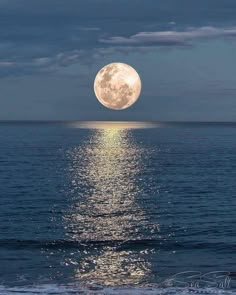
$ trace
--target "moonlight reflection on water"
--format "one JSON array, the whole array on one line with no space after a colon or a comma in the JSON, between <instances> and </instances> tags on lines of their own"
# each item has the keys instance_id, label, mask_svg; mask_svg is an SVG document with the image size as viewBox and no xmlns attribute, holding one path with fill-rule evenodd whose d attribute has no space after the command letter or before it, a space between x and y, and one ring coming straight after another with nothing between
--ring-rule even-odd
<instances>
[{"instance_id":1,"label":"moonlight reflection on water","mask_svg":"<svg viewBox=\"0 0 236 295\"><path fill-rule=\"evenodd\" d=\"M128 130L111 128L95 130L86 145L79 148L75 148L70 152L71 162L70 172L72 179L74 200L69 214L65 216L66 226L67 233L71 239L81 242L101 242L105 245L101 250L89 251L79 263L76 272L78 278L87 280L91 283L95 280L106 284L140 282L149 272L150 264L145 260L144 255L139 255L128 250L117 251L117 243L114 247L114 242L122 243L126 241L139 240L143 239L143 230L149 226L143 210L136 202L136 196L141 193L141 189L138 184L138 178L141 168L141 163L142 149L133 142Z\"/></svg>"}]
</instances>

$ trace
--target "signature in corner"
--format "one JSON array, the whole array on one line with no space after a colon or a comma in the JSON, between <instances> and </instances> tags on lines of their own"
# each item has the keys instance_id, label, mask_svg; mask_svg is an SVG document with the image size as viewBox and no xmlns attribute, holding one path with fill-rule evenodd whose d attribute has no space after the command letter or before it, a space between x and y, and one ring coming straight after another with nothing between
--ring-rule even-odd
<instances>
[{"instance_id":1,"label":"signature in corner","mask_svg":"<svg viewBox=\"0 0 236 295\"><path fill-rule=\"evenodd\" d=\"M160 286L167 287L192 287L197 288L212 287L216 287L224 289L230 288L230 284L232 280L232 278L236 278L236 272L222 271L216 271L205 273L204 273L197 271L184 271L186 272L181 272L176 274L165 280L160 284Z\"/></svg>"}]
</instances>

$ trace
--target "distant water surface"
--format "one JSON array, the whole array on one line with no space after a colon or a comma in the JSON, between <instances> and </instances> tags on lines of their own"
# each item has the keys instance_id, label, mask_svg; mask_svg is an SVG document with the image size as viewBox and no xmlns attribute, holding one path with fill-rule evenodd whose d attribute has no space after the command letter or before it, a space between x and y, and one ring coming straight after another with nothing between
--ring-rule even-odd
<instances>
[{"instance_id":1,"label":"distant water surface","mask_svg":"<svg viewBox=\"0 0 236 295\"><path fill-rule=\"evenodd\" d=\"M62 122L53 123L1 122L0 127L0 281L0 294L76 294L80 291L84 294L190 294L198 292L202 294L233 294L236 287L236 123L174 123L130 122Z\"/></svg>"}]
</instances>

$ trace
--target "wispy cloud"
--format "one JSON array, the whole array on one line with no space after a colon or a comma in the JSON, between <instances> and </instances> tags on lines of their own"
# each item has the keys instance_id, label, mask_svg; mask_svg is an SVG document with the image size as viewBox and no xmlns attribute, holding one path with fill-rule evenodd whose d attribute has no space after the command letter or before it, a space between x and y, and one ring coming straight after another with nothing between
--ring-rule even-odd
<instances>
[{"instance_id":1,"label":"wispy cloud","mask_svg":"<svg viewBox=\"0 0 236 295\"><path fill-rule=\"evenodd\" d=\"M236 27L230 28L219 28L208 26L204 27L196 28L189 28L183 31L178 31L174 30L170 31L143 32L138 33L129 37L116 36L106 39L100 39L99 42L103 43L115 45L150 45L169 46L173 45L178 46L189 45L192 41L200 39L208 39L224 37L236 37Z\"/></svg>"},{"instance_id":2,"label":"wispy cloud","mask_svg":"<svg viewBox=\"0 0 236 295\"><path fill-rule=\"evenodd\" d=\"M101 29L97 27L78 27L77 29L81 31L100 31Z\"/></svg>"}]
</instances>

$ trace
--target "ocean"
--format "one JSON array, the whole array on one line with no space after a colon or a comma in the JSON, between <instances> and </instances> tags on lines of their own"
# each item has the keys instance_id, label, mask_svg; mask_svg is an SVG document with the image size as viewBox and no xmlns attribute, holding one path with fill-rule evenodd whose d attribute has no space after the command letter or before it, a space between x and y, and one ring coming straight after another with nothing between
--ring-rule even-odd
<instances>
[{"instance_id":1,"label":"ocean","mask_svg":"<svg viewBox=\"0 0 236 295\"><path fill-rule=\"evenodd\" d=\"M112 122L0 122L0 294L118 294L170 295L179 294L236 294L236 123Z\"/></svg>"}]
</instances>

